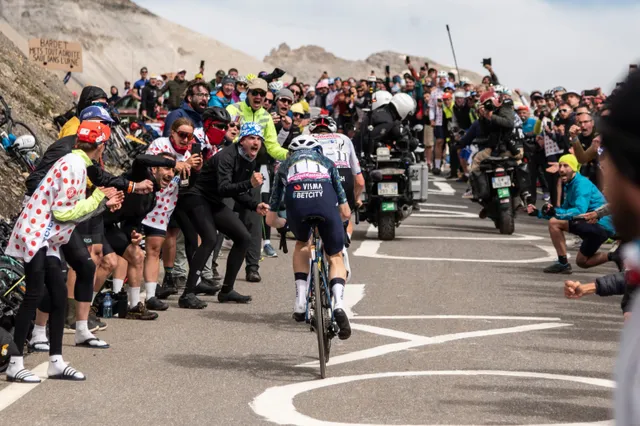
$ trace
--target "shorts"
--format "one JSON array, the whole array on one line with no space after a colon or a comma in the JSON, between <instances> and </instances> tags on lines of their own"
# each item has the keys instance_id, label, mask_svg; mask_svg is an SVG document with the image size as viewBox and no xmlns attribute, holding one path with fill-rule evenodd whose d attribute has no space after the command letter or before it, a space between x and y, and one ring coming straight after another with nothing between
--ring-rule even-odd
<instances>
[{"instance_id":1,"label":"shorts","mask_svg":"<svg viewBox=\"0 0 640 426\"><path fill-rule=\"evenodd\" d=\"M348 204L352 212L355 211L356 204L355 203L355 194L354 190L355 186L353 173L351 168L339 168L338 171L340 175L341 179L341 183L345 192L347 199Z\"/></svg>"},{"instance_id":2,"label":"shorts","mask_svg":"<svg viewBox=\"0 0 640 426\"><path fill-rule=\"evenodd\" d=\"M582 243L580 247L580 253L587 257L593 256L599 249L603 243L609 239L611 235L604 227L599 224L592 224L582 221L576 221L570 220L568 223L570 233L578 236L582 239Z\"/></svg>"},{"instance_id":3,"label":"shorts","mask_svg":"<svg viewBox=\"0 0 640 426\"><path fill-rule=\"evenodd\" d=\"M131 242L130 234L128 234L115 224L105 226L104 230L103 247L103 256L107 256L109 254L114 253L122 257L127 248Z\"/></svg>"},{"instance_id":4,"label":"shorts","mask_svg":"<svg viewBox=\"0 0 640 426\"><path fill-rule=\"evenodd\" d=\"M155 228L145 225L143 225L143 233L146 237L157 236L166 237L167 231L161 229Z\"/></svg>"},{"instance_id":5,"label":"shorts","mask_svg":"<svg viewBox=\"0 0 640 426\"><path fill-rule=\"evenodd\" d=\"M445 139L445 131L444 126L435 126L434 128L433 126L434 134L434 138L437 139Z\"/></svg>"},{"instance_id":6,"label":"shorts","mask_svg":"<svg viewBox=\"0 0 640 426\"><path fill-rule=\"evenodd\" d=\"M435 144L434 130L431 126L427 125L424 127L423 136L423 143L425 147L430 148L428 147L433 147Z\"/></svg>"},{"instance_id":7,"label":"shorts","mask_svg":"<svg viewBox=\"0 0 640 426\"><path fill-rule=\"evenodd\" d=\"M344 226L337 207L338 203L336 195L332 185L326 182L315 182L311 183L299 183L287 186L285 197L285 203L287 207L287 222L297 241L308 241L312 233L311 226L304 220L311 216L318 216L324 218L324 222L317 226L324 245L324 251L330 256L340 253L344 246Z\"/></svg>"},{"instance_id":8,"label":"shorts","mask_svg":"<svg viewBox=\"0 0 640 426\"><path fill-rule=\"evenodd\" d=\"M79 224L76 228L77 228L84 241L84 243L88 246L96 244L103 244L104 223L102 214L91 218L88 220Z\"/></svg>"}]
</instances>

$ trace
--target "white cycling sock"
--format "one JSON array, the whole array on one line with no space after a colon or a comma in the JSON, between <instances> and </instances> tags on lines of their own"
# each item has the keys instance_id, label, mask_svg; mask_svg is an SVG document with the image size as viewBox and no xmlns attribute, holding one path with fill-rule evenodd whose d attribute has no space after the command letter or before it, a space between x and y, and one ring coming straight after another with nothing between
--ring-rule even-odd
<instances>
[{"instance_id":1,"label":"white cycling sock","mask_svg":"<svg viewBox=\"0 0 640 426\"><path fill-rule=\"evenodd\" d=\"M334 309L343 309L344 286L343 284L334 284L331 290L333 295L334 307Z\"/></svg>"},{"instance_id":2,"label":"white cycling sock","mask_svg":"<svg viewBox=\"0 0 640 426\"><path fill-rule=\"evenodd\" d=\"M30 341L31 344L34 344L36 342L47 342L48 340L46 334L46 326L44 326L34 325L34 328L32 333L32 337Z\"/></svg>"},{"instance_id":3,"label":"white cycling sock","mask_svg":"<svg viewBox=\"0 0 640 426\"><path fill-rule=\"evenodd\" d=\"M95 335L90 332L88 328L88 321L84 320L85 321L76 321L75 343L78 344L86 342L91 339L96 339ZM89 344L93 347L107 346L107 343L99 339L90 342Z\"/></svg>"},{"instance_id":4,"label":"white cycling sock","mask_svg":"<svg viewBox=\"0 0 640 426\"><path fill-rule=\"evenodd\" d=\"M294 307L294 311L298 313L305 312L306 308L307 283L307 280L295 279L296 291L296 299Z\"/></svg>"},{"instance_id":5,"label":"white cycling sock","mask_svg":"<svg viewBox=\"0 0 640 426\"><path fill-rule=\"evenodd\" d=\"M119 293L123 287L124 283L124 280L120 279L115 279L115 277L112 281L113 287L113 292L115 293Z\"/></svg>"},{"instance_id":6,"label":"white cycling sock","mask_svg":"<svg viewBox=\"0 0 640 426\"><path fill-rule=\"evenodd\" d=\"M271 243L272 242L268 239L266 240L264 240L263 243L263 247L267 245L270 245Z\"/></svg>"},{"instance_id":7,"label":"white cycling sock","mask_svg":"<svg viewBox=\"0 0 640 426\"><path fill-rule=\"evenodd\" d=\"M156 282L146 282L145 285L146 296L146 300L148 300L154 297L156 292L157 284Z\"/></svg>"},{"instance_id":8,"label":"white cycling sock","mask_svg":"<svg viewBox=\"0 0 640 426\"><path fill-rule=\"evenodd\" d=\"M140 301L140 287L129 287L128 290L128 295L129 305L131 308L135 308L138 304Z\"/></svg>"},{"instance_id":9,"label":"white cycling sock","mask_svg":"<svg viewBox=\"0 0 640 426\"><path fill-rule=\"evenodd\" d=\"M438 170L441 166L441 161L443 160L437 159L435 161L435 168L438 168Z\"/></svg>"}]
</instances>

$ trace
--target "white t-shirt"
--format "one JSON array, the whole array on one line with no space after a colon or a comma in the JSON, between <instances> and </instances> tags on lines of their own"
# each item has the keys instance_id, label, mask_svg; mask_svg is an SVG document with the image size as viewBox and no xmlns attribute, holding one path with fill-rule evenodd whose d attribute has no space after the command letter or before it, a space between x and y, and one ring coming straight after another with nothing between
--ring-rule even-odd
<instances>
[{"instance_id":1,"label":"white t-shirt","mask_svg":"<svg viewBox=\"0 0 640 426\"><path fill-rule=\"evenodd\" d=\"M151 212L149 212L142 222L142 224L156 229L167 231L169 220L177 204L178 195L181 177L177 174L168 186L156 193L156 204ZM154 140L147 149L146 154L155 155L163 153L170 153L176 156L176 162L185 162L190 156L189 150L183 154L179 154L173 147L168 137L162 137Z\"/></svg>"},{"instance_id":2,"label":"white t-shirt","mask_svg":"<svg viewBox=\"0 0 640 426\"><path fill-rule=\"evenodd\" d=\"M84 161L80 156L73 153L69 153L57 161L49 170L22 210L14 228L6 250L7 255L29 262L41 248L47 247L47 255L60 258L59 251L60 247L68 242L76 224L58 222L53 217L53 211L63 212L72 209L80 200L84 200L86 195L86 166Z\"/></svg>"}]
</instances>

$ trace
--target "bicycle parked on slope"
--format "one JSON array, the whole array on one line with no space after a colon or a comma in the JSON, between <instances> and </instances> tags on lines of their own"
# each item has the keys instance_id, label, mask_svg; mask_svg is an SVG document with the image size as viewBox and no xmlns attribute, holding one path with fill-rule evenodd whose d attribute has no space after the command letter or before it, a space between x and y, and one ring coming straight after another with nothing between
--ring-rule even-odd
<instances>
[{"instance_id":1,"label":"bicycle parked on slope","mask_svg":"<svg viewBox=\"0 0 640 426\"><path fill-rule=\"evenodd\" d=\"M32 129L22 122L14 120L12 116L12 109L0 94L0 138L3 148L10 158L16 162L28 173L35 170L36 165L42 155L42 148L36 137Z\"/></svg>"}]
</instances>

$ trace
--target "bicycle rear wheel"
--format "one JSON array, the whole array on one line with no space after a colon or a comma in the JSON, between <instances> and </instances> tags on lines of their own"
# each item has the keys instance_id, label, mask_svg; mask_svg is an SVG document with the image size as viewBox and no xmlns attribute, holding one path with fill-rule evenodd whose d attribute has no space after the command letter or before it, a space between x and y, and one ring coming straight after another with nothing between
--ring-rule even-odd
<instances>
[{"instance_id":1,"label":"bicycle rear wheel","mask_svg":"<svg viewBox=\"0 0 640 426\"><path fill-rule=\"evenodd\" d=\"M325 347L326 335L327 330L325 326L323 304L323 300L324 296L323 291L320 272L317 261L312 263L314 283L315 301L314 307L315 325L318 343L318 347L321 378L326 378L326 366L327 360Z\"/></svg>"}]
</instances>

